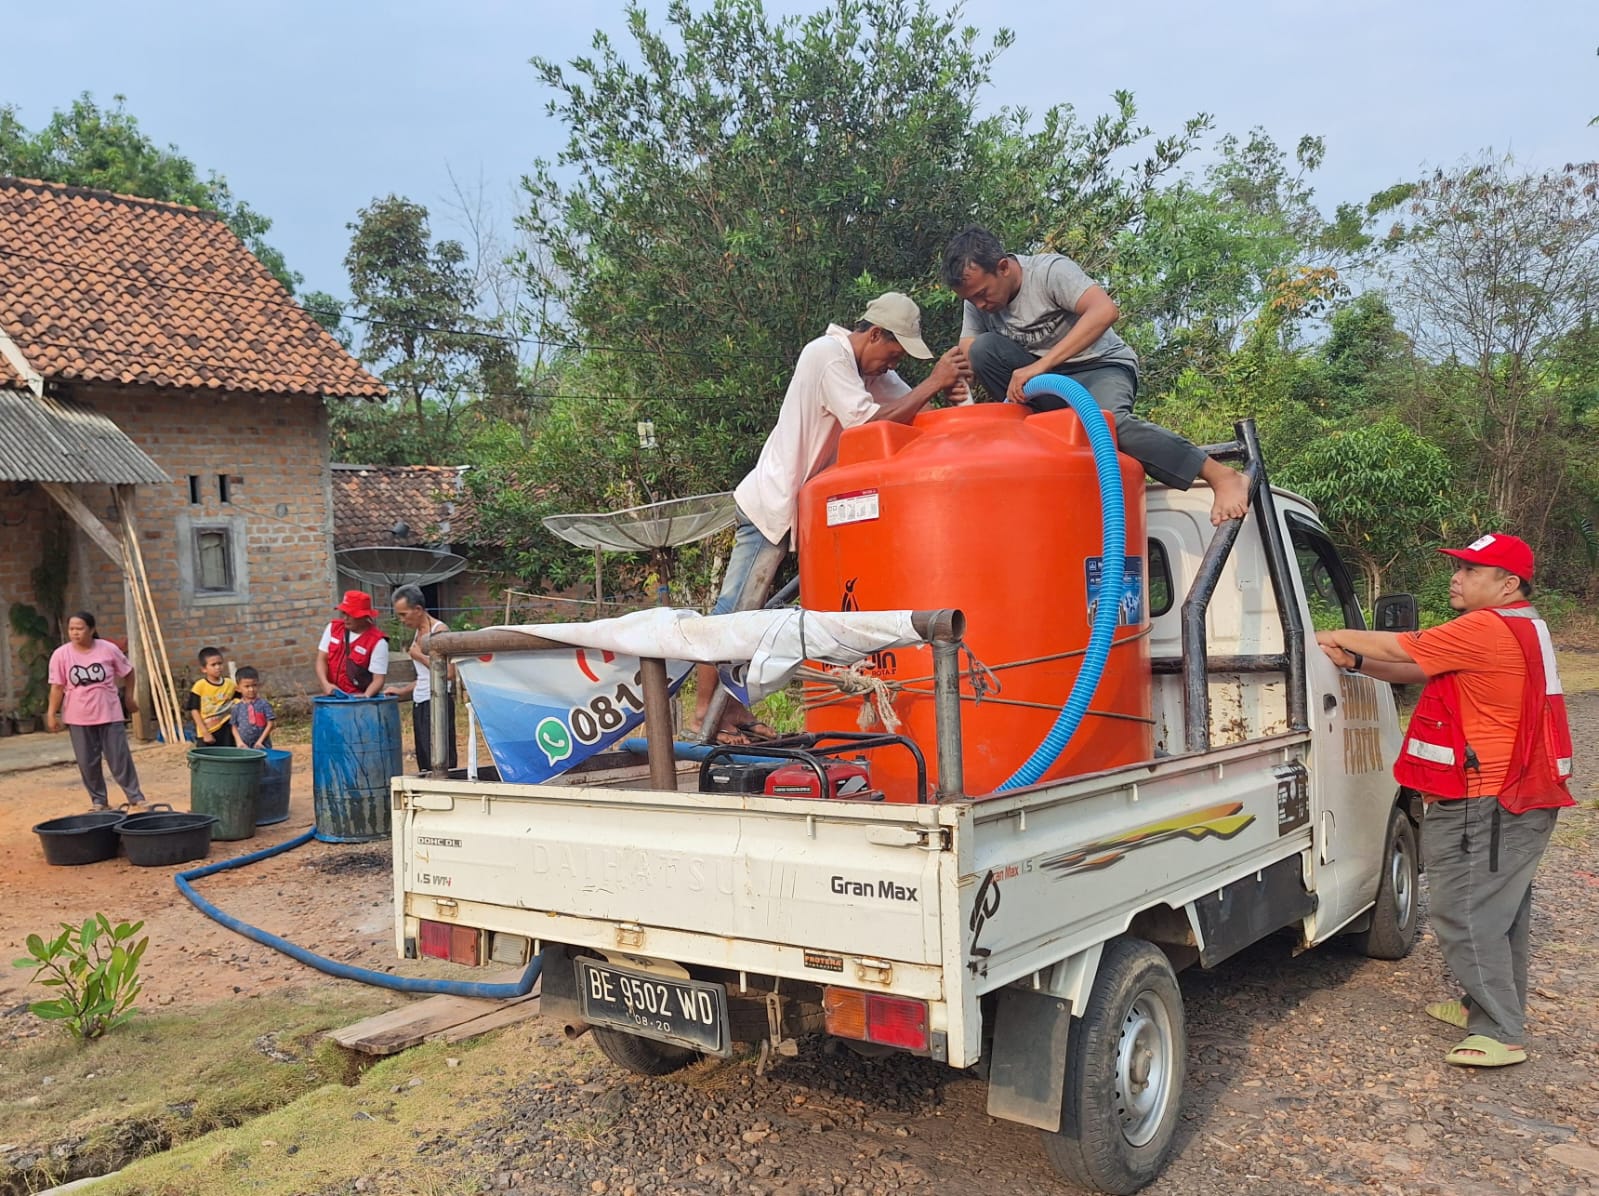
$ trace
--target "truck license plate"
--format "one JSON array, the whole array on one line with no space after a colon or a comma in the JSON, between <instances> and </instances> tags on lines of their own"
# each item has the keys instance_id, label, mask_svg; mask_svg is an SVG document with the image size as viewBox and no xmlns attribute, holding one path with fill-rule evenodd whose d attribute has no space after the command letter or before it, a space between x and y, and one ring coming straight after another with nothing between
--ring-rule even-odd
<instances>
[{"instance_id":1,"label":"truck license plate","mask_svg":"<svg viewBox=\"0 0 1599 1196\"><path fill-rule=\"evenodd\" d=\"M645 1037L689 1047L700 1052L727 1057L732 1053L726 1030L728 1021L726 991L723 985L665 977L581 958L575 960L582 1016L590 1023L617 1027Z\"/></svg>"}]
</instances>

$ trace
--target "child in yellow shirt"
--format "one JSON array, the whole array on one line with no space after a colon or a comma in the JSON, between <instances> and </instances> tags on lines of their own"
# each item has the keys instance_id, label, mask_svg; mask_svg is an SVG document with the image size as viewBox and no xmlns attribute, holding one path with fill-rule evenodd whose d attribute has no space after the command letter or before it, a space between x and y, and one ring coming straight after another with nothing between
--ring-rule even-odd
<instances>
[{"instance_id":1,"label":"child in yellow shirt","mask_svg":"<svg viewBox=\"0 0 1599 1196\"><path fill-rule=\"evenodd\" d=\"M225 675L225 662L222 652L215 647L206 646L197 654L202 676L196 681L186 699L186 709L191 713L195 726L197 744L208 746L236 746L231 723L232 710L237 701L237 692L233 679Z\"/></svg>"}]
</instances>

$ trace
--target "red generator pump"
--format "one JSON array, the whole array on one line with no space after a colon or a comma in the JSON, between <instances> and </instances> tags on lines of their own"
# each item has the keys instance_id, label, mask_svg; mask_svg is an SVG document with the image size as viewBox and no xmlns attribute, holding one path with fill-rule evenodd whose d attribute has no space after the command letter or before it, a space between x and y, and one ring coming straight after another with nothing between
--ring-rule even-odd
<instances>
[{"instance_id":1,"label":"red generator pump","mask_svg":"<svg viewBox=\"0 0 1599 1196\"><path fill-rule=\"evenodd\" d=\"M967 618L966 644L1000 681L1001 692L975 704L968 679L963 678L961 712L966 793L988 795L1013 774L1043 741L1070 692L1087 645L1101 584L1102 507L1093 457L1082 422L1071 409L1033 415L1020 405L994 403L924 412L910 425L878 421L844 431L835 463L802 488L797 517L801 604L808 609L869 610L960 608ZM1137 763L1153 757L1144 476L1139 463L1123 455L1118 459L1127 516L1122 618L1090 711L1044 781ZM875 653L869 667L884 680L901 686L894 701L902 732L936 762L931 648L915 647ZM806 685L808 731L854 724L859 702L812 681ZM904 757L887 753L873 764L872 784L898 802L916 801L914 772Z\"/></svg>"},{"instance_id":2,"label":"red generator pump","mask_svg":"<svg viewBox=\"0 0 1599 1196\"><path fill-rule=\"evenodd\" d=\"M796 762L782 765L767 775L765 795L774 796L860 800L871 800L875 797L871 790L871 774L865 762L836 760L817 763ZM827 791L822 793L821 778L826 775Z\"/></svg>"}]
</instances>

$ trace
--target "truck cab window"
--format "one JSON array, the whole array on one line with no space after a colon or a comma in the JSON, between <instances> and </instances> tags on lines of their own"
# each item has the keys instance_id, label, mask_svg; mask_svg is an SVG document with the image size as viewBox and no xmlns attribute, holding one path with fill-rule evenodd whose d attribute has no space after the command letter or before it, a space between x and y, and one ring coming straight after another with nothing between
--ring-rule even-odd
<instances>
[{"instance_id":1,"label":"truck cab window","mask_svg":"<svg viewBox=\"0 0 1599 1196\"><path fill-rule=\"evenodd\" d=\"M1168 558L1164 545L1158 539L1150 538L1147 543L1149 614L1150 619L1162 616L1170 610L1173 604L1173 588Z\"/></svg>"},{"instance_id":2,"label":"truck cab window","mask_svg":"<svg viewBox=\"0 0 1599 1196\"><path fill-rule=\"evenodd\" d=\"M1341 628L1365 629L1366 623L1350 574L1324 531L1314 523L1291 511L1287 517L1290 528L1291 542L1296 555L1314 630L1329 630Z\"/></svg>"}]
</instances>

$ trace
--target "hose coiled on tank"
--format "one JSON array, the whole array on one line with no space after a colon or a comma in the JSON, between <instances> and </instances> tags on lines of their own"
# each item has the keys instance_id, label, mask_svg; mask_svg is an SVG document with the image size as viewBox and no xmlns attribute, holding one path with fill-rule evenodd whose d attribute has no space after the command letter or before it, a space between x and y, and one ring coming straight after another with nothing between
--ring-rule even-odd
<instances>
[{"instance_id":1,"label":"hose coiled on tank","mask_svg":"<svg viewBox=\"0 0 1599 1196\"><path fill-rule=\"evenodd\" d=\"M1054 395L1066 401L1082 421L1093 453L1102 509L1101 586L1087 651L1074 685L1052 728L1031 755L995 792L1003 792L1036 783L1061 755L1086 714L1101 680L1119 620L1119 610L1124 586L1126 515L1117 449L1102 410L1086 388L1076 381L1063 375L1045 374L1030 380L1023 389L1026 396Z\"/></svg>"}]
</instances>

